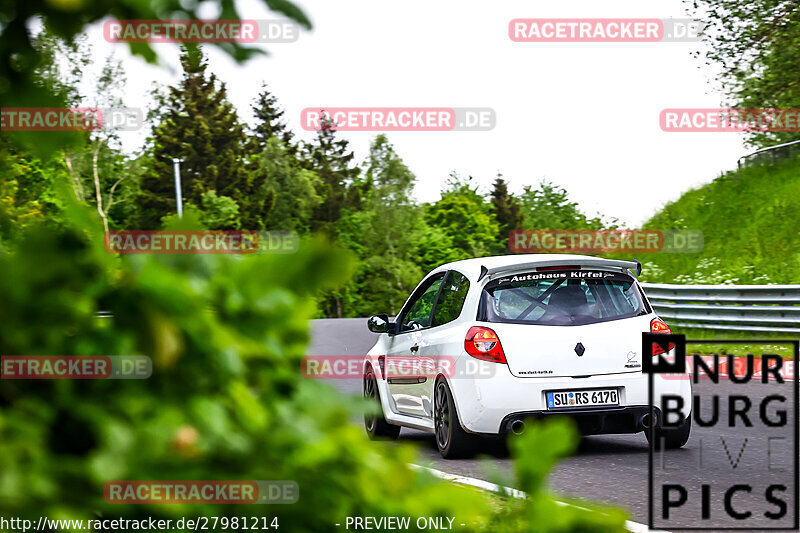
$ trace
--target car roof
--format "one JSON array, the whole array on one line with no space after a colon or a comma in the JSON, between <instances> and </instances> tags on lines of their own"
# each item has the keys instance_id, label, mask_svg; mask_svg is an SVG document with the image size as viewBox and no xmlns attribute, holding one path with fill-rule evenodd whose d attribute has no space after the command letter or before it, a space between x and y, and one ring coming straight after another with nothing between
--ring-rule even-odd
<instances>
[{"instance_id":1,"label":"car roof","mask_svg":"<svg viewBox=\"0 0 800 533\"><path fill-rule=\"evenodd\" d=\"M572 264L602 268L609 268L617 270L635 269L640 268L638 261L624 261L604 258L587 255L567 254L513 254L507 255L485 257L461 260L445 264L434 269L431 273L454 269L464 274L469 278L474 279L482 277L483 268L490 277L501 272L509 272L528 269L543 266Z\"/></svg>"}]
</instances>

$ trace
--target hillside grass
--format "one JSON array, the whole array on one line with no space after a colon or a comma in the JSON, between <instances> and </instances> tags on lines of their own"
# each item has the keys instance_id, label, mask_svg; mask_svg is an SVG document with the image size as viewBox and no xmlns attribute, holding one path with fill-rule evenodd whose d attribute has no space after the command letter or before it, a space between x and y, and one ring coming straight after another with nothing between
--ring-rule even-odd
<instances>
[{"instance_id":1,"label":"hillside grass","mask_svg":"<svg viewBox=\"0 0 800 533\"><path fill-rule=\"evenodd\" d=\"M605 256L622 259L637 259L642 262L641 281L654 283L755 285L766 284L800 284L800 157L769 164L761 164L728 172L709 183L685 193L677 200L666 205L642 226L647 229L670 229L701 230L704 236L704 249L696 253L609 254ZM742 331L673 327L673 332L685 334L688 339L763 339L767 340L797 339L797 334L773 332L765 333ZM777 353L787 358L792 358L792 349L787 345L751 346L716 344L692 346L693 351L705 354L713 353L743 355L747 353Z\"/></svg>"},{"instance_id":2,"label":"hillside grass","mask_svg":"<svg viewBox=\"0 0 800 533\"><path fill-rule=\"evenodd\" d=\"M773 164L752 166L726 173L706 185L686 192L677 200L666 205L642 226L648 229L682 229L701 230L704 235L704 249L697 253L615 254L608 256L625 259L637 258L643 263L642 282L700 284L787 284L800 283L800 159L795 158Z\"/></svg>"}]
</instances>

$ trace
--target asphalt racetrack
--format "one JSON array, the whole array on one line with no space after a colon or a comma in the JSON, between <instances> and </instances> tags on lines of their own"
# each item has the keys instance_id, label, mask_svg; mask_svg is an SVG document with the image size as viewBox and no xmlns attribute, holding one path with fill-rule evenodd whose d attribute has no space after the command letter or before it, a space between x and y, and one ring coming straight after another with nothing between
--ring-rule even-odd
<instances>
[{"instance_id":1,"label":"asphalt racetrack","mask_svg":"<svg viewBox=\"0 0 800 533\"><path fill-rule=\"evenodd\" d=\"M712 427L693 426L689 442L684 448L654 455L654 497L655 526L676 528L708 525L734 527L745 524L751 529L755 519L761 527L790 526L794 520L796 499L794 473L796 467L794 389L793 384L763 384L759 381L741 385L722 379L718 385L705 380L694 386L693 392L702 400L700 412L706 420L711 416L714 394L719 396L719 421ZM643 433L633 435L584 437L575 456L562 461L551 474L550 485L555 492L564 496L614 504L624 507L632 514L632 520L647 524L648 518L648 445ZM505 475L508 485L514 486L513 462L501 447L489 448L483 457L465 460L445 460L438 454L432 434L404 428L399 441L414 444L420 456L418 464L455 474L487 480L490 470L496 470ZM365 319L325 319L312 321L312 341L308 355L364 355L374 343L376 335L367 330ZM686 503L671 511L669 522L662 521L661 503L665 485L684 485ZM735 417L735 427L729 425L729 398L732 394L749 398L748 417L753 427L748 427L740 416ZM751 492L742 489L732 493L730 501L735 513L754 513L743 522L732 519L725 511L725 492L735 485L750 485ZM772 496L786 503L786 516L779 520L768 520L763 514L780 512L780 504L770 502L767 493L771 485L785 485L785 490L773 488ZM327 381L346 394L361 394L361 382L357 379ZM778 411L785 411L787 422L782 426L771 427L764 424L759 413L761 406L769 420L780 422ZM708 485L708 521L701 523L704 484ZM774 400L765 404L762 399L773 394L786 395L787 402L782 404ZM680 489L674 487L667 495L674 501L681 499ZM737 400L737 406L742 409L748 400ZM376 446L393 445L385 442L375 442Z\"/></svg>"}]
</instances>

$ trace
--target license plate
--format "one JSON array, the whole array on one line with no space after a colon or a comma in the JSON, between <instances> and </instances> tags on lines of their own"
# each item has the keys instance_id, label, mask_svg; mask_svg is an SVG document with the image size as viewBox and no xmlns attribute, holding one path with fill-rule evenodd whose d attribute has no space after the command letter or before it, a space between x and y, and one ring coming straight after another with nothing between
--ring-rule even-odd
<instances>
[{"instance_id":1,"label":"license plate","mask_svg":"<svg viewBox=\"0 0 800 533\"><path fill-rule=\"evenodd\" d=\"M546 398L548 409L564 409L603 406L612 406L619 405L619 394L617 389L596 389L594 390L569 390L546 392Z\"/></svg>"}]
</instances>

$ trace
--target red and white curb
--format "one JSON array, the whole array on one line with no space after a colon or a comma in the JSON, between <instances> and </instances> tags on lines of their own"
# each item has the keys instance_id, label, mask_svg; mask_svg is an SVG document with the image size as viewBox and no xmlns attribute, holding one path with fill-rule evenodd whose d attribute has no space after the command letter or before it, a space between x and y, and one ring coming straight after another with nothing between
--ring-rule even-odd
<instances>
[{"instance_id":1,"label":"red and white curb","mask_svg":"<svg viewBox=\"0 0 800 533\"><path fill-rule=\"evenodd\" d=\"M409 464L410 467L415 470L428 472L436 477L444 480L469 486L506 496L517 498L526 498L527 494L520 490L495 484L484 480L453 474L427 467L414 464ZM633 533L669 533L669 532L658 530L650 530L647 525L631 521L626 521L625 526L627 530ZM557 501L555 502L560 505L575 505L564 502ZM588 510L579 506L574 506L576 507Z\"/></svg>"}]
</instances>

